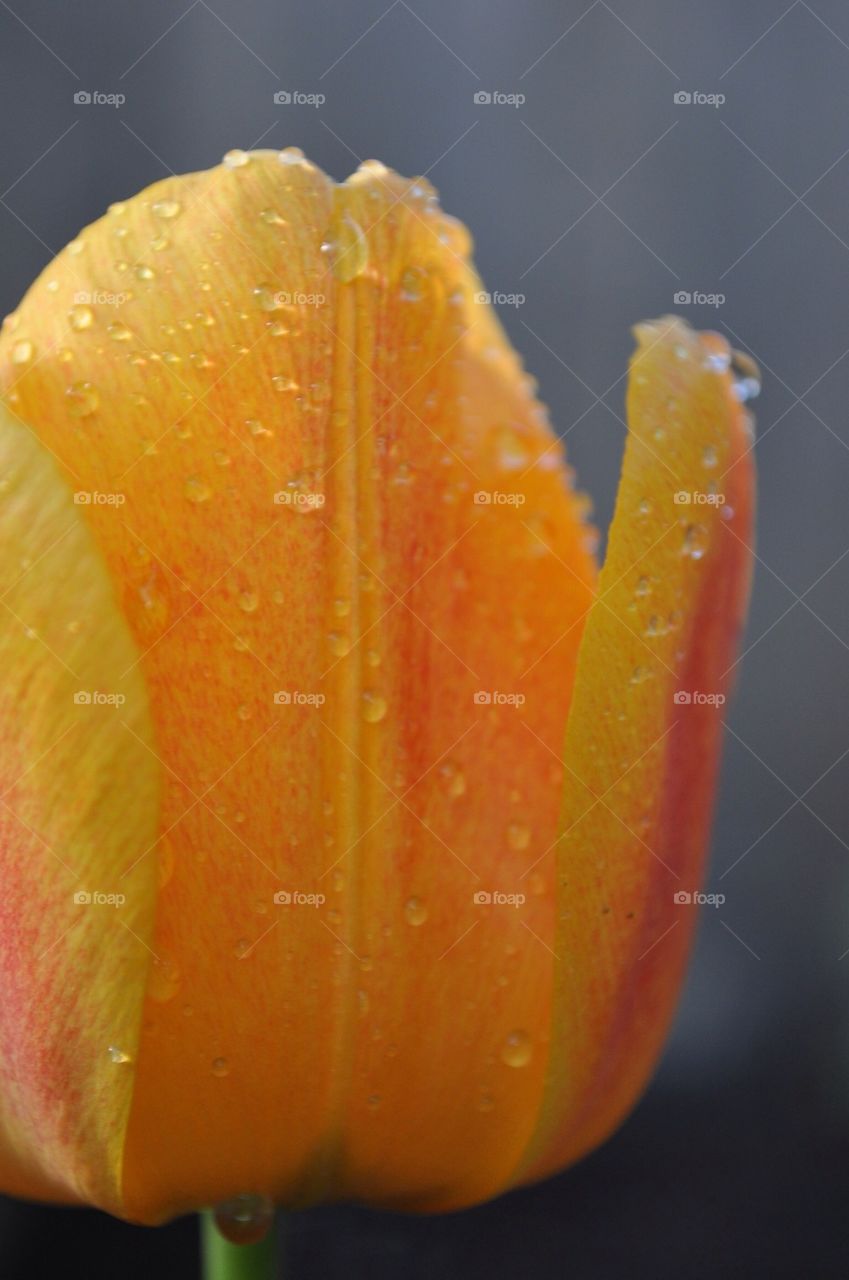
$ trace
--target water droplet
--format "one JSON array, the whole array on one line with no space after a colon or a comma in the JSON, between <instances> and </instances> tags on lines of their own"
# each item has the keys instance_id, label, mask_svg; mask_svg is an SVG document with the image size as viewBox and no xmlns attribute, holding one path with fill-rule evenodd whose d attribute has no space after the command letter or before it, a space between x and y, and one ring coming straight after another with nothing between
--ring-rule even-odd
<instances>
[{"instance_id":1,"label":"water droplet","mask_svg":"<svg viewBox=\"0 0 849 1280\"><path fill-rule=\"evenodd\" d=\"M324 495L321 491L321 473L316 469L305 469L295 475L288 481L282 494L274 499L298 514L308 514L322 510L324 503Z\"/></svg>"},{"instance_id":2,"label":"water droplet","mask_svg":"<svg viewBox=\"0 0 849 1280\"><path fill-rule=\"evenodd\" d=\"M181 212L182 206L179 201L172 199L162 199L155 202L152 206L152 211L154 215L162 219L170 220L176 218Z\"/></svg>"},{"instance_id":3,"label":"water droplet","mask_svg":"<svg viewBox=\"0 0 849 1280\"><path fill-rule=\"evenodd\" d=\"M508 1066L518 1068L525 1066L531 1060L533 1049L531 1038L525 1030L514 1030L507 1037L502 1046L501 1053L501 1059Z\"/></svg>"},{"instance_id":4,"label":"water droplet","mask_svg":"<svg viewBox=\"0 0 849 1280\"><path fill-rule=\"evenodd\" d=\"M31 341L22 340L15 343L12 353L12 362L18 365L27 363L32 359L34 352L34 347Z\"/></svg>"},{"instance_id":5,"label":"water droplet","mask_svg":"<svg viewBox=\"0 0 849 1280\"><path fill-rule=\"evenodd\" d=\"M272 208L266 208L261 211L259 215L262 221L269 225L276 225L278 226L287 225L287 222L278 211Z\"/></svg>"},{"instance_id":6,"label":"water droplet","mask_svg":"<svg viewBox=\"0 0 849 1280\"><path fill-rule=\"evenodd\" d=\"M727 371L731 362L731 358L730 353L726 350L721 351L717 350L708 354L706 362L708 367L714 371L719 373L723 373Z\"/></svg>"},{"instance_id":7,"label":"water droplet","mask_svg":"<svg viewBox=\"0 0 849 1280\"><path fill-rule=\"evenodd\" d=\"M535 896L542 896L546 891L546 883L545 878L540 871L533 871L528 878L528 883L531 893Z\"/></svg>"},{"instance_id":8,"label":"water droplet","mask_svg":"<svg viewBox=\"0 0 849 1280\"><path fill-rule=\"evenodd\" d=\"M426 279L426 274L420 267L410 266L403 271L400 278L401 299L411 302L419 302L423 297Z\"/></svg>"},{"instance_id":9,"label":"water droplet","mask_svg":"<svg viewBox=\"0 0 849 1280\"><path fill-rule=\"evenodd\" d=\"M713 446L709 445L704 448L702 455L702 463L707 468L712 468L717 466L718 462L718 457L716 449Z\"/></svg>"},{"instance_id":10,"label":"water droplet","mask_svg":"<svg viewBox=\"0 0 849 1280\"><path fill-rule=\"evenodd\" d=\"M148 983L148 993L151 999L158 1003L168 1003L176 994L181 984L181 973L174 963L166 959L157 958L152 962Z\"/></svg>"},{"instance_id":11,"label":"water droplet","mask_svg":"<svg viewBox=\"0 0 849 1280\"><path fill-rule=\"evenodd\" d=\"M131 1062L131 1056L115 1045L110 1045L107 1050L109 1058L113 1063L120 1064L125 1064Z\"/></svg>"},{"instance_id":12,"label":"water droplet","mask_svg":"<svg viewBox=\"0 0 849 1280\"><path fill-rule=\"evenodd\" d=\"M187 479L184 486L184 496L193 504L201 504L209 500L213 495L213 490L207 483L197 476L192 476Z\"/></svg>"},{"instance_id":13,"label":"water droplet","mask_svg":"<svg viewBox=\"0 0 849 1280\"><path fill-rule=\"evenodd\" d=\"M735 350L732 356L731 362L734 379L733 386L734 395L742 404L757 397L761 389L761 377L760 370L757 364L748 354Z\"/></svg>"},{"instance_id":14,"label":"water droplet","mask_svg":"<svg viewBox=\"0 0 849 1280\"><path fill-rule=\"evenodd\" d=\"M74 417L81 418L89 416L99 407L99 393L92 383L85 381L72 384L66 390L66 397L70 414Z\"/></svg>"},{"instance_id":15,"label":"water droplet","mask_svg":"<svg viewBox=\"0 0 849 1280\"><path fill-rule=\"evenodd\" d=\"M340 597L334 600L333 605L334 614L338 617L346 617L350 613L351 603L349 599Z\"/></svg>"},{"instance_id":16,"label":"water droplet","mask_svg":"<svg viewBox=\"0 0 849 1280\"><path fill-rule=\"evenodd\" d=\"M371 1094L367 1100L367 1105L370 1110L375 1110L382 1104L382 1097L378 1094Z\"/></svg>"},{"instance_id":17,"label":"water droplet","mask_svg":"<svg viewBox=\"0 0 849 1280\"><path fill-rule=\"evenodd\" d=\"M241 593L238 601L240 609L247 613L252 613L256 611L259 603L259 599L256 593L246 591Z\"/></svg>"},{"instance_id":18,"label":"water droplet","mask_svg":"<svg viewBox=\"0 0 849 1280\"><path fill-rule=\"evenodd\" d=\"M348 212L344 211L335 222L331 236L321 246L323 252L329 255L334 276L342 283L349 283L362 274L368 264L369 249L367 239L361 227Z\"/></svg>"},{"instance_id":19,"label":"water droplet","mask_svg":"<svg viewBox=\"0 0 849 1280\"><path fill-rule=\"evenodd\" d=\"M94 312L90 306L82 304L75 304L70 310L68 314L71 327L77 331L83 331L91 327L94 321Z\"/></svg>"},{"instance_id":20,"label":"water droplet","mask_svg":"<svg viewBox=\"0 0 849 1280\"><path fill-rule=\"evenodd\" d=\"M639 597L644 597L649 595L651 591L651 585L649 579L642 575L637 582L635 590L635 594Z\"/></svg>"},{"instance_id":21,"label":"water droplet","mask_svg":"<svg viewBox=\"0 0 849 1280\"><path fill-rule=\"evenodd\" d=\"M331 652L338 657L344 657L350 652L351 646L351 641L349 636L340 632L331 632L328 637Z\"/></svg>"},{"instance_id":22,"label":"water droplet","mask_svg":"<svg viewBox=\"0 0 849 1280\"><path fill-rule=\"evenodd\" d=\"M440 783L443 790L450 798L455 799L465 794L466 790L466 780L463 772L454 762L446 761L440 765L439 771Z\"/></svg>"},{"instance_id":23,"label":"water droplet","mask_svg":"<svg viewBox=\"0 0 849 1280\"><path fill-rule=\"evenodd\" d=\"M222 162L226 168L233 169L243 167L250 163L250 153L240 149L230 149L223 157Z\"/></svg>"},{"instance_id":24,"label":"water droplet","mask_svg":"<svg viewBox=\"0 0 849 1280\"><path fill-rule=\"evenodd\" d=\"M708 546L708 533L704 526L696 524L686 525L682 545L682 554L694 560L700 560L704 555Z\"/></svg>"},{"instance_id":25,"label":"water droplet","mask_svg":"<svg viewBox=\"0 0 849 1280\"><path fill-rule=\"evenodd\" d=\"M155 271L147 264L140 263L136 265L135 270L136 278L143 281L149 281L155 279Z\"/></svg>"},{"instance_id":26,"label":"water droplet","mask_svg":"<svg viewBox=\"0 0 849 1280\"><path fill-rule=\"evenodd\" d=\"M509 471L521 470L527 467L529 460L529 456L526 442L517 430L513 426L503 425L496 429L495 436L497 455L497 460L502 469Z\"/></svg>"},{"instance_id":27,"label":"water droplet","mask_svg":"<svg viewBox=\"0 0 849 1280\"><path fill-rule=\"evenodd\" d=\"M519 851L527 849L531 838L531 832L529 828L521 823L510 823L507 829L507 838L510 848Z\"/></svg>"},{"instance_id":28,"label":"water droplet","mask_svg":"<svg viewBox=\"0 0 849 1280\"><path fill-rule=\"evenodd\" d=\"M377 723L381 721L386 714L387 708L386 700L379 694L373 691L368 690L363 692L362 696L363 704L363 715L366 721L370 723Z\"/></svg>"},{"instance_id":29,"label":"water droplet","mask_svg":"<svg viewBox=\"0 0 849 1280\"><path fill-rule=\"evenodd\" d=\"M263 283L253 288L253 294L257 304L263 311L272 312L283 309L284 304L282 291L267 283Z\"/></svg>"},{"instance_id":30,"label":"water droplet","mask_svg":"<svg viewBox=\"0 0 849 1280\"><path fill-rule=\"evenodd\" d=\"M243 1245L255 1244L266 1236L273 1225L274 1213L274 1203L267 1197L255 1194L243 1194L221 1203L215 1207L213 1216L217 1230L225 1239L234 1244Z\"/></svg>"},{"instance_id":31,"label":"water droplet","mask_svg":"<svg viewBox=\"0 0 849 1280\"><path fill-rule=\"evenodd\" d=\"M408 923L414 926L419 926L424 923L427 918L428 912L426 906L420 898L414 896L407 900L404 909L404 913Z\"/></svg>"},{"instance_id":32,"label":"water droplet","mask_svg":"<svg viewBox=\"0 0 849 1280\"><path fill-rule=\"evenodd\" d=\"M230 1068L227 1059L222 1057L218 1057L213 1060L211 1067L212 1073L217 1077L222 1078L228 1075Z\"/></svg>"},{"instance_id":33,"label":"water droplet","mask_svg":"<svg viewBox=\"0 0 849 1280\"><path fill-rule=\"evenodd\" d=\"M121 342L130 340L132 336L131 330L125 325L116 321L107 325L107 335L115 341Z\"/></svg>"}]
</instances>

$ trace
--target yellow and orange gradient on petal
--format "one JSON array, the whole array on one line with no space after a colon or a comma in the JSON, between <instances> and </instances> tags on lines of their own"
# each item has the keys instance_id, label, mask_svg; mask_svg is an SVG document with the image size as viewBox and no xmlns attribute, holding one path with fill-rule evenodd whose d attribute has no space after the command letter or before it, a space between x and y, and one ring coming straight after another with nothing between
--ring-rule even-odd
<instances>
[{"instance_id":1,"label":"yellow and orange gradient on petal","mask_svg":"<svg viewBox=\"0 0 849 1280\"><path fill-rule=\"evenodd\" d=\"M676 702L676 691L726 689L748 587L752 488L750 441L723 343L671 320L640 327L628 394L629 441L605 565L597 580L593 533L548 417L479 289L464 227L442 213L430 188L369 162L340 187L294 151L232 153L218 169L160 182L89 227L43 272L0 337L3 716L0 775L4 899L0 960L0 1186L17 1195L93 1203L149 1224L247 1192L291 1205L344 1197L423 1212L460 1207L556 1170L601 1141L635 1101L657 1057L678 989L693 921L673 894L698 886L720 740L717 701ZM681 506L680 491L724 497ZM79 892L124 902L76 902Z\"/></svg>"}]
</instances>

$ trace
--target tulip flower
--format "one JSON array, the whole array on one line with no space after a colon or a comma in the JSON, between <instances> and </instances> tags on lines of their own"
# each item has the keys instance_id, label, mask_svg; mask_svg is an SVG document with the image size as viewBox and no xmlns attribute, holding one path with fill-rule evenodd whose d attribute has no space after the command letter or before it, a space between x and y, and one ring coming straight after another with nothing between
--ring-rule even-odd
<instances>
[{"instance_id":1,"label":"tulip flower","mask_svg":"<svg viewBox=\"0 0 849 1280\"><path fill-rule=\"evenodd\" d=\"M673 318L638 325L627 396L628 436L616 509L600 574L588 502L474 272L466 229L439 209L433 189L369 162L339 186L294 150L230 153L220 168L161 181L91 225L47 267L4 327L0 344L2 487L2 923L0 927L0 1189L17 1196L94 1206L147 1225L210 1205L248 1223L272 1205L345 1198L415 1213L458 1209L552 1174L593 1149L620 1123L646 1084L668 1028L694 926L726 695L748 593L753 488L749 423L726 342Z\"/></svg>"}]
</instances>

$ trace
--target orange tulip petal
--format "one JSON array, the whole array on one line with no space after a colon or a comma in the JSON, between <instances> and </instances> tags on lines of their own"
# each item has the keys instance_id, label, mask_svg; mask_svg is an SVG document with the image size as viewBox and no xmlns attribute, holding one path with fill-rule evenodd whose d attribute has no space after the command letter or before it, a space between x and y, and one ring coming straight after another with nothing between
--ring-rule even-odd
<instances>
[{"instance_id":1,"label":"orange tulip petal","mask_svg":"<svg viewBox=\"0 0 849 1280\"><path fill-rule=\"evenodd\" d=\"M591 1149L615 1127L643 1087L662 1044L681 979L696 908L675 898L699 889L721 735L722 703L729 683L748 594L753 490L751 439L747 416L733 391L727 344L716 335L697 335L678 320L640 325L628 392L629 437L606 561L583 637L566 739L566 790L559 845L557 959L550 1071L540 1123L519 1176L525 1181L545 1176Z\"/></svg>"},{"instance_id":2,"label":"orange tulip petal","mask_svg":"<svg viewBox=\"0 0 849 1280\"><path fill-rule=\"evenodd\" d=\"M158 780L146 691L136 665L138 654L116 600L103 560L70 490L47 451L0 406L0 543L4 549L0 582L0 701L3 729L0 739L0 862L4 886L0 914L0 1176L4 1191L46 1199L94 1201L119 1213L122 1157L152 938L155 889L152 864L142 857L155 838ZM141 858L142 864L130 881L123 873Z\"/></svg>"},{"instance_id":3,"label":"orange tulip petal","mask_svg":"<svg viewBox=\"0 0 849 1280\"><path fill-rule=\"evenodd\" d=\"M552 976L554 842L561 784L560 746L595 569L581 500L571 492L560 449L466 262L467 233L439 211L429 190L370 163L340 189L295 154L254 153L211 172L160 183L85 232L37 282L0 341L0 378L16 410L86 489L123 496L123 506L91 505L85 515L122 595L150 702L162 790L156 848L132 873L144 878L159 864L156 930L124 1160L123 1213L148 1222L249 1190L291 1201L337 1194L438 1209L497 1192L527 1147L544 1084ZM475 903L475 892L525 893L523 909ZM324 895L324 904L274 903L279 893Z\"/></svg>"}]
</instances>

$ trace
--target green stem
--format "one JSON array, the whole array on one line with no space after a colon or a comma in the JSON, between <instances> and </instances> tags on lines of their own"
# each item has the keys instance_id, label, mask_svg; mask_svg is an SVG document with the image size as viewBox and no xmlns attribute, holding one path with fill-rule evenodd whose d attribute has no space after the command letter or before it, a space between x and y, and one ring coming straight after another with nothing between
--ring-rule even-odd
<instances>
[{"instance_id":1,"label":"green stem","mask_svg":"<svg viewBox=\"0 0 849 1280\"><path fill-rule=\"evenodd\" d=\"M258 1243L247 1245L232 1244L221 1236L215 1225L212 1212L207 1210L201 1217L202 1265L201 1273L204 1280L277 1280L277 1253L274 1228Z\"/></svg>"}]
</instances>

